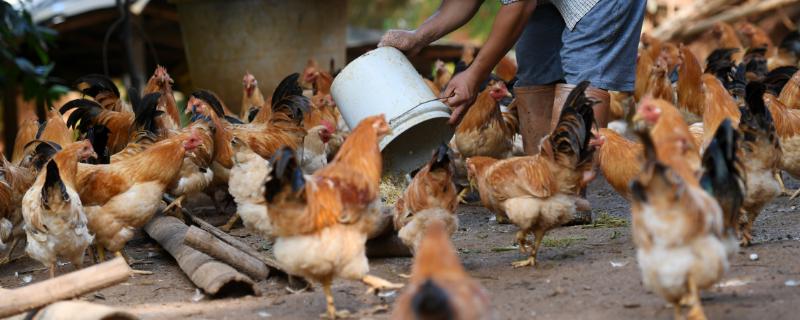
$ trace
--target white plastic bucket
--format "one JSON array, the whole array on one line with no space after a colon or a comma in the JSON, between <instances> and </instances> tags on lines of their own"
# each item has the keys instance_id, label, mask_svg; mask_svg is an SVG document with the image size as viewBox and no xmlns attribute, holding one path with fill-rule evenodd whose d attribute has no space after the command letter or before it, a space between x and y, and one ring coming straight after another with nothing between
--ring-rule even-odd
<instances>
[{"instance_id":1,"label":"white plastic bucket","mask_svg":"<svg viewBox=\"0 0 800 320\"><path fill-rule=\"evenodd\" d=\"M447 143L453 135L453 128L447 124L450 109L436 98L409 61L399 50L391 47L382 47L366 53L350 63L337 75L332 84L331 91L333 99L339 107L345 121L350 128L355 127L365 117L384 113L392 129L392 134L382 139L379 144L383 154L385 172L405 173L417 168L429 160L434 149L442 143Z\"/></svg>"}]
</instances>

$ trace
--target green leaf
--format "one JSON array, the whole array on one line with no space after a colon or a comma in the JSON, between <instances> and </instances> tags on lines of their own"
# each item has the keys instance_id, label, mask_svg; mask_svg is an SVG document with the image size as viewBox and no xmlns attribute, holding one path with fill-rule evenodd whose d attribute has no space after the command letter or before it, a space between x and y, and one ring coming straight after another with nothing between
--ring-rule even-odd
<instances>
[{"instance_id":1,"label":"green leaf","mask_svg":"<svg viewBox=\"0 0 800 320\"><path fill-rule=\"evenodd\" d=\"M19 57L15 59L15 62L17 66L22 72L30 74L35 74L36 72L34 65L27 59L23 57Z\"/></svg>"}]
</instances>

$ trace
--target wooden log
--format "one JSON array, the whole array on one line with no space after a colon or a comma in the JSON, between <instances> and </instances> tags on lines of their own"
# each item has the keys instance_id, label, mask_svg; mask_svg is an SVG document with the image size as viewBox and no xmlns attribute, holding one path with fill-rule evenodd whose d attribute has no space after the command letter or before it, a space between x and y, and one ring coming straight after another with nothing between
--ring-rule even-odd
<instances>
[{"instance_id":1,"label":"wooden log","mask_svg":"<svg viewBox=\"0 0 800 320\"><path fill-rule=\"evenodd\" d=\"M140 318L127 312L118 309L114 307L90 302L72 300L74 301L63 301L52 304L38 311L32 318L36 320L136 320Z\"/></svg>"},{"instance_id":2,"label":"wooden log","mask_svg":"<svg viewBox=\"0 0 800 320\"><path fill-rule=\"evenodd\" d=\"M176 259L180 267L194 284L213 297L239 297L249 295L258 295L254 283L250 278L234 269L228 265L216 260L211 257L184 244L184 239L188 226L178 219L170 216L156 216L143 228L148 235L155 240Z\"/></svg>"},{"instance_id":3,"label":"wooden log","mask_svg":"<svg viewBox=\"0 0 800 320\"><path fill-rule=\"evenodd\" d=\"M764 1L760 1L748 3L722 12L710 18L698 21L697 23L691 24L681 32L680 31L679 36L685 38L694 36L711 28L716 24L720 22L731 22L750 15L756 15L785 6L791 4L797 4L800 0L766 0Z\"/></svg>"},{"instance_id":4,"label":"wooden log","mask_svg":"<svg viewBox=\"0 0 800 320\"><path fill-rule=\"evenodd\" d=\"M680 10L671 18L660 24L651 34L662 41L671 40L677 36L690 22L698 20L715 13L738 0L711 0L707 1L695 1L692 5L684 7Z\"/></svg>"},{"instance_id":5,"label":"wooden log","mask_svg":"<svg viewBox=\"0 0 800 320\"><path fill-rule=\"evenodd\" d=\"M47 305L56 301L73 298L126 281L134 273L123 258L119 257L112 260L62 275L58 277L11 290L3 291L0 301L0 318L9 316Z\"/></svg>"},{"instance_id":6,"label":"wooden log","mask_svg":"<svg viewBox=\"0 0 800 320\"><path fill-rule=\"evenodd\" d=\"M240 241L234 237L205 221L188 212L184 211L184 215L190 220L192 224L209 233L235 248L247 254L260 260L269 267L274 270L286 274L285 270L280 265L278 261L261 253L260 253L249 245Z\"/></svg>"},{"instance_id":7,"label":"wooden log","mask_svg":"<svg viewBox=\"0 0 800 320\"><path fill-rule=\"evenodd\" d=\"M265 280L269 275L269 268L259 259L241 251L221 240L209 233L195 226L191 226L187 231L184 239L184 243L193 248L214 258L226 263L256 280Z\"/></svg>"}]
</instances>

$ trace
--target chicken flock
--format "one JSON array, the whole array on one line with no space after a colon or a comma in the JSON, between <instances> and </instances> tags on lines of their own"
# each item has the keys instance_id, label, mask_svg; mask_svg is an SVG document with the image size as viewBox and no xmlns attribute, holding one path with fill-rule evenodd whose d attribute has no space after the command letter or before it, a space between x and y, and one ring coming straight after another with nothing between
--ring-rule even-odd
<instances>
[{"instance_id":1,"label":"chicken flock","mask_svg":"<svg viewBox=\"0 0 800 320\"><path fill-rule=\"evenodd\" d=\"M524 258L511 264L516 268L535 265L544 234L570 221L582 192L598 171L621 196L631 202L633 236L644 286L675 306L675 318L683 318L682 307L687 306L689 319L705 319L699 293L721 279L738 247L753 243L753 225L764 207L781 194L789 194L782 183L781 172L800 178L800 74L797 67L800 35L792 32L780 46L773 45L764 31L751 24L717 24L712 32L719 35L703 63L689 47L642 35L634 93L612 93L612 114L630 130L596 128L592 107L596 102L584 95L588 82L579 83L565 102L560 116L534 156L523 154L512 90L516 67L511 59L502 60L455 131L452 141L431 151L430 161L410 174L410 182L391 209L394 230L415 256L410 280L396 304L393 319L494 319L487 292L463 268L449 239L459 227L456 211L471 189L478 193L480 203L496 215L498 223L511 223L518 227L515 239ZM125 257L125 244L158 212L180 216L187 197L205 192L221 212L226 198L234 200L237 212L222 229L229 230L239 218L250 232L273 243L274 256L289 273L322 285L327 303L326 315L332 318L347 316L335 307L330 286L335 279L359 280L378 290L403 287L371 275L364 245L384 215L380 186L383 170L378 141L392 131L383 115L367 117L351 130L343 121L330 90L334 75L311 60L304 71L287 76L268 98L263 95L252 73L243 77L243 96L240 114L233 114L215 93L203 89L192 92L184 109L187 121L184 125L166 68L158 66L141 94L130 89L125 102L113 81L99 74L80 77L74 86L86 96L49 111L47 119L22 123L10 159L3 158L0 169L0 249L6 249L0 263L7 263L14 248L24 240L26 254L48 267L53 278L60 258L81 269L86 251L103 262L106 252ZM437 96L454 74L439 60L428 86ZM455 68L457 73L471 62L475 51L467 49Z\"/></svg>"}]
</instances>

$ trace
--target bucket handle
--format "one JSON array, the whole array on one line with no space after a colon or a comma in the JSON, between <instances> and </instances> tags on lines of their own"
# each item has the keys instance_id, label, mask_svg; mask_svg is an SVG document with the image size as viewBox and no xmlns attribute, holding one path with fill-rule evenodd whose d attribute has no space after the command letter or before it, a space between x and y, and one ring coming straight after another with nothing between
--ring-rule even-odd
<instances>
[{"instance_id":1,"label":"bucket handle","mask_svg":"<svg viewBox=\"0 0 800 320\"><path fill-rule=\"evenodd\" d=\"M403 117L415 109L425 104L436 101L442 101L451 98L455 96L455 92L453 92L450 96L437 98L432 99L421 102L415 106L411 108L399 115L389 120L389 124L391 124L398 119Z\"/></svg>"}]
</instances>

